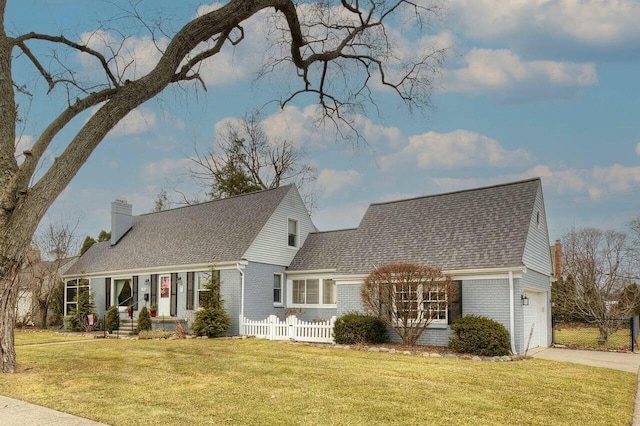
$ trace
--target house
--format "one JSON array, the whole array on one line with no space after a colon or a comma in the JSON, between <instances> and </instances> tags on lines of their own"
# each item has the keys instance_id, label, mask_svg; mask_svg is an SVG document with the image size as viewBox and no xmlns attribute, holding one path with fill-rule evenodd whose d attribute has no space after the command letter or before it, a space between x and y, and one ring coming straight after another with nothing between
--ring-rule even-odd
<instances>
[{"instance_id":1,"label":"house","mask_svg":"<svg viewBox=\"0 0 640 426\"><path fill-rule=\"evenodd\" d=\"M452 332L449 325L455 314L487 316L503 324L510 333L512 352L524 353L528 343L530 348L549 345L551 340L550 293L551 262L546 217L540 178L519 182L370 205L358 227L354 229L310 234L287 271L287 307L311 311L315 317L328 317L361 310L360 289L366 276L378 266L401 262L409 262L440 268L458 283L458 301L448 301L453 308L441 313L438 319L434 319L420 339L418 344L447 345Z\"/></svg>"},{"instance_id":2,"label":"house","mask_svg":"<svg viewBox=\"0 0 640 426\"><path fill-rule=\"evenodd\" d=\"M51 297L57 285L62 281L62 277L78 258L72 257L62 259L50 260L42 260L39 249L36 248L31 250L27 256L23 266L18 274L18 285L19 287L18 296L16 321L20 325L30 325L47 326L42 323L44 314L39 299L46 300ZM53 320L56 314L51 309L47 309L47 322Z\"/></svg>"},{"instance_id":3,"label":"house","mask_svg":"<svg viewBox=\"0 0 640 426\"><path fill-rule=\"evenodd\" d=\"M370 205L357 228L317 233L294 185L151 214L131 216L131 205L117 201L112 204L112 241L94 244L67 273L67 295L73 296L80 286L90 288L101 315L111 303L125 307L133 301L137 305L158 304L159 316L166 318L188 318L197 307L201 285L212 272L220 275L222 296L233 323L231 334L239 334L244 320L261 320L273 314L283 318L291 312L306 320L320 320L363 309L360 299L360 289L367 275L379 266L392 263L409 262L440 268L457 282L458 298L430 324L418 343L446 345L452 333L449 324L456 315L484 315L501 322L510 333L513 352L523 353L526 347L548 346L550 342L550 291L551 259L541 179L532 180ZM73 298L66 299L67 309L73 309Z\"/></svg>"},{"instance_id":4,"label":"house","mask_svg":"<svg viewBox=\"0 0 640 426\"><path fill-rule=\"evenodd\" d=\"M117 200L111 204L111 241L94 244L65 275L67 287L65 303L65 313L75 310L74 296L83 288L91 291L98 315L102 318L109 306L118 305L122 313L132 304L135 316L142 306L157 305L157 317L165 326L178 319L192 320L192 313L198 306L204 284L213 273L218 274L221 282L221 295L232 321L231 335L239 335L239 317L261 318L274 313L285 316L285 306L282 300L274 300L274 293L280 292L282 297L286 269L309 233L316 231L296 187L290 185L273 189L159 212L132 216L132 207L123 200Z\"/></svg>"}]
</instances>

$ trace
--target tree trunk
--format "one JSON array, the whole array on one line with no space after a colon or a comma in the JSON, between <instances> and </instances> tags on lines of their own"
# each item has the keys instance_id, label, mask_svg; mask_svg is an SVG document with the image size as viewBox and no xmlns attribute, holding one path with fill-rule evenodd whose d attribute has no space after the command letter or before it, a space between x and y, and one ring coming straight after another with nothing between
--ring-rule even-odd
<instances>
[{"instance_id":1,"label":"tree trunk","mask_svg":"<svg viewBox=\"0 0 640 426\"><path fill-rule=\"evenodd\" d=\"M609 334L608 326L601 324L598 325L599 331L599 336L598 343L602 345L606 344L608 340Z\"/></svg>"},{"instance_id":2,"label":"tree trunk","mask_svg":"<svg viewBox=\"0 0 640 426\"><path fill-rule=\"evenodd\" d=\"M16 319L16 307L18 292L18 281L15 279L17 270L15 263L10 260L5 258L0 265L0 270L5 273L0 274L0 277L13 277L9 279L3 278L0 282L0 369L3 373L13 373L16 369L16 355L14 345L14 331Z\"/></svg>"},{"instance_id":3,"label":"tree trunk","mask_svg":"<svg viewBox=\"0 0 640 426\"><path fill-rule=\"evenodd\" d=\"M37 325L39 328L43 328L43 329L47 327L48 305L47 301L45 300L40 300L38 301L39 305L39 310L38 314L39 318L39 321Z\"/></svg>"}]
</instances>

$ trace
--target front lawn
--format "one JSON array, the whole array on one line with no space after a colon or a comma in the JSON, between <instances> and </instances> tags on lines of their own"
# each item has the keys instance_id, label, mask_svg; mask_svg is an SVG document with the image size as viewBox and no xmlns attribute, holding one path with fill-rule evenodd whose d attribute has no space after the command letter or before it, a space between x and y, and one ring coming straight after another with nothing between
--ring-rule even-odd
<instances>
[{"instance_id":1,"label":"front lawn","mask_svg":"<svg viewBox=\"0 0 640 426\"><path fill-rule=\"evenodd\" d=\"M20 365L18 374L0 376L0 394L36 403L114 425L165 424L402 424L493 425L500 424L553 425L629 425L632 418L637 379L634 374L541 360L497 363L323 348L257 340L211 340L191 339L187 340L125 340L45 346L21 346L17 348Z\"/></svg>"},{"instance_id":2,"label":"front lawn","mask_svg":"<svg viewBox=\"0 0 640 426\"><path fill-rule=\"evenodd\" d=\"M80 333L75 333L59 332L47 330L29 329L22 329L20 330L16 330L15 335L15 346L19 346L37 344L51 343L82 340L94 338L93 336Z\"/></svg>"}]
</instances>

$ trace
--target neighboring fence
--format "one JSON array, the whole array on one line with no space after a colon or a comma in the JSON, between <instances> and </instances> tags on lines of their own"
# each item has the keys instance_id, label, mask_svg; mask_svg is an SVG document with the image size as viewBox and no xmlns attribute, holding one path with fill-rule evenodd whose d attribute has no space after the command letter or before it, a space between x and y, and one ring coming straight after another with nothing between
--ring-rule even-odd
<instances>
[{"instance_id":1,"label":"neighboring fence","mask_svg":"<svg viewBox=\"0 0 640 426\"><path fill-rule=\"evenodd\" d=\"M316 321L310 322L301 320L294 316L288 316L285 320L281 320L274 314L263 320L258 321L241 318L240 329L240 335L251 336L273 340L291 340L309 342L314 342L333 343L334 339L333 330L336 317L332 317L329 321Z\"/></svg>"},{"instance_id":2,"label":"neighboring fence","mask_svg":"<svg viewBox=\"0 0 640 426\"><path fill-rule=\"evenodd\" d=\"M638 348L638 342L637 342L639 330L638 317L618 319L608 319L612 328L618 331L611 333L604 339L601 335L598 325L592 322L585 322L573 320L567 320L559 317L553 316L553 343L567 346L575 349L585 348L603 350L621 350L632 351Z\"/></svg>"}]
</instances>

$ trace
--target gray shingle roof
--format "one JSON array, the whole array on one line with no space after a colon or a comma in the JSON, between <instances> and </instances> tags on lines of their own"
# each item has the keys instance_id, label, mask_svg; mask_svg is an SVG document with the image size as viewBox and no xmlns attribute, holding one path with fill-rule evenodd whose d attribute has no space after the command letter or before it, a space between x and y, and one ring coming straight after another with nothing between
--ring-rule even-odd
<instances>
[{"instance_id":1,"label":"gray shingle roof","mask_svg":"<svg viewBox=\"0 0 640 426\"><path fill-rule=\"evenodd\" d=\"M323 269L335 269L340 261L343 251L346 247L352 234L357 230L355 229L346 229L333 231L310 233L307 237L302 248L298 252L291 263L288 269L290 271L305 271Z\"/></svg>"},{"instance_id":2,"label":"gray shingle roof","mask_svg":"<svg viewBox=\"0 0 640 426\"><path fill-rule=\"evenodd\" d=\"M349 243L342 252L342 258L337 267L337 274L368 274L374 267L397 262L412 262L450 270L512 266L522 265L525 245L538 189L541 185L540 178L519 182L385 203L371 204L356 231L352 233Z\"/></svg>"},{"instance_id":3,"label":"gray shingle roof","mask_svg":"<svg viewBox=\"0 0 640 426\"><path fill-rule=\"evenodd\" d=\"M282 187L200 204L154 213L133 216L133 227L112 247L109 242L95 243L65 274L69 275L179 265L234 261L239 261L292 186L288 185Z\"/></svg>"}]
</instances>

